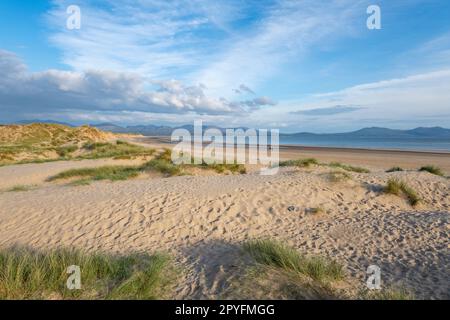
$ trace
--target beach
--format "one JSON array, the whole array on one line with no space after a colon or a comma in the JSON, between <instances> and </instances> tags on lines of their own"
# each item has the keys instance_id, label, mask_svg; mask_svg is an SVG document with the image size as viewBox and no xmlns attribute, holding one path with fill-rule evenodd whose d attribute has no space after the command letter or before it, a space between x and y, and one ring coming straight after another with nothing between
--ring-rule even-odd
<instances>
[{"instance_id":1,"label":"beach","mask_svg":"<svg viewBox=\"0 0 450 320\"><path fill-rule=\"evenodd\" d=\"M416 169L422 166L432 164L439 166L448 173L450 172L450 153L446 152L415 151L395 150L382 150L368 149L348 148L316 147L292 145L279 145L280 160L284 160L313 157L325 162L342 162L357 165L369 166L375 169L382 169L386 170L394 166L404 167L406 169ZM175 145L170 142L170 137L138 137L132 139L131 142L162 148L169 148Z\"/></svg>"},{"instance_id":2,"label":"beach","mask_svg":"<svg viewBox=\"0 0 450 320\"><path fill-rule=\"evenodd\" d=\"M85 186L75 186L47 181L49 177L67 169L115 164L137 164L140 160L117 160L107 159L24 164L0 167L1 186L0 201L0 248L18 245L47 250L62 247L78 248L92 252L96 251L118 253L164 251L171 255L182 272L171 297L177 299L212 299L234 297L231 289L243 274L247 258L240 247L248 240L269 238L287 243L303 254L324 256L336 260L344 266L349 288L346 293L350 298L365 287L366 270L369 265L380 265L384 286L406 286L417 298L434 299L448 299L450 290L447 272L450 268L448 235L450 218L450 184L448 178L417 171L417 167L432 163L441 167L449 175L449 155L432 153L287 147L280 147L281 159L315 157L322 162L337 161L370 169L370 173L346 172L346 180L330 181L330 174L334 169L317 165L301 168L288 166L281 168L275 176L261 176L258 171L250 171L246 174L218 174L174 176L143 175L126 181L97 181ZM412 206L405 198L381 192L388 179L400 179L416 190L422 200L418 206ZM146 138L133 138L135 142L158 148L168 147L167 142ZM28 182L34 186L25 192L10 192L5 189ZM386 173L386 169L395 165L404 167L405 171ZM269 297L255 292L253 298ZM316 208L320 208L320 214L310 214Z\"/></svg>"}]
</instances>

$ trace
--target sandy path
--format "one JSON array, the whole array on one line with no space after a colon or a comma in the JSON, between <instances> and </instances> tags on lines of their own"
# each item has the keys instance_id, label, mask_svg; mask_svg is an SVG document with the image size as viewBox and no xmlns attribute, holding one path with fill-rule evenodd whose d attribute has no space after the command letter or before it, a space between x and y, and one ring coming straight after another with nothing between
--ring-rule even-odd
<instances>
[{"instance_id":1,"label":"sandy path","mask_svg":"<svg viewBox=\"0 0 450 320\"><path fill-rule=\"evenodd\" d=\"M363 286L367 265L378 264L382 269L382 279L385 284L403 284L413 289L418 297L435 298L450 298L449 259L450 185L447 179L424 173L408 172L389 174L382 173L352 174L352 181L335 184L328 182L322 175L324 167L310 171L286 168L275 176L262 176L256 175L158 178L145 180L133 180L115 183L97 182L89 186L75 187L49 185L24 193L0 193L0 246L19 244L42 248L61 246L73 246L87 249L118 252L168 250L187 271L177 290L176 298L219 298L230 281L236 276L236 266L243 260L238 248L243 241L260 237L271 237L286 241L306 253L330 256L343 263L351 277ZM380 186L393 176L401 177L417 190L425 202L414 210L404 199L379 193ZM324 207L329 212L316 218L305 212L309 207ZM286 209L294 205L296 210L291 212Z\"/></svg>"}]
</instances>

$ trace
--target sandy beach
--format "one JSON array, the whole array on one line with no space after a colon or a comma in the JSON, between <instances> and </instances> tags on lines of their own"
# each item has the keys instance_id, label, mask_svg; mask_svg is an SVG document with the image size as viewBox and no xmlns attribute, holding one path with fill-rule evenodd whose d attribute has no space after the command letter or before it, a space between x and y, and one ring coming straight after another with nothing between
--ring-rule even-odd
<instances>
[{"instance_id":1,"label":"sandy beach","mask_svg":"<svg viewBox=\"0 0 450 320\"><path fill-rule=\"evenodd\" d=\"M332 162L336 161L356 165L360 165L377 169L386 170L394 166L399 166L408 169L414 169L426 165L433 164L438 166L448 173L450 172L450 153L442 152L429 152L394 150L383 150L367 149L347 148L315 147L291 145L280 145L279 150L280 160L285 160L312 157L324 162ZM169 148L173 146L170 141L170 137L138 137L129 140L135 143L149 145L160 148Z\"/></svg>"},{"instance_id":2,"label":"sandy beach","mask_svg":"<svg viewBox=\"0 0 450 320\"><path fill-rule=\"evenodd\" d=\"M262 176L255 172L238 175L221 175L162 177L145 176L125 181L113 182L98 181L86 186L73 186L45 181L49 177L68 168L93 167L108 164L131 164L138 160L97 160L65 161L0 167L0 204L0 246L24 245L44 249L60 247L73 247L93 251L117 252L122 253L164 251L174 256L178 266L184 270L173 297L179 299L208 299L224 297L231 284L240 276L245 259L240 248L243 242L251 239L270 238L285 242L306 254L318 254L335 259L343 265L355 290L364 288L368 265L375 264L381 266L383 285L403 285L415 293L416 298L437 299L449 299L450 287L449 277L450 263L449 255L450 185L448 178L436 176L426 172L409 171L385 173L384 169L394 165L402 166L406 169L416 169L421 165L433 163L440 166L449 174L450 155L429 153L282 147L281 158L317 157L321 161L338 161L370 168L372 173L349 173L351 179L331 183L327 177L330 168L319 166L307 168L284 167L274 176ZM399 178L415 189L423 201L414 208L403 198L382 193L382 186L391 178ZM33 184L34 188L25 192L6 192L5 189L19 184ZM322 214L312 215L308 210L319 207L324 209ZM150 146L163 147L168 145L152 140Z\"/></svg>"}]
</instances>

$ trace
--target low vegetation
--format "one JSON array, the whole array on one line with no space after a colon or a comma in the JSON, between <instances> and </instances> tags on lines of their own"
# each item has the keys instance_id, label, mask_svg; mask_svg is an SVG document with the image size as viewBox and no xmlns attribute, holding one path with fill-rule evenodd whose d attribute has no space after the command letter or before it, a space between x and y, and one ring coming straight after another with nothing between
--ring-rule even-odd
<instances>
[{"instance_id":1,"label":"low vegetation","mask_svg":"<svg viewBox=\"0 0 450 320\"><path fill-rule=\"evenodd\" d=\"M405 171L400 167L396 166L397 167L393 167L387 170L386 169L386 173L399 172Z\"/></svg>"},{"instance_id":2,"label":"low vegetation","mask_svg":"<svg viewBox=\"0 0 450 320\"><path fill-rule=\"evenodd\" d=\"M408 290L402 287L400 288L389 288L378 290L374 290L366 291L361 294L362 298L366 300L414 300L415 298L414 294L413 294Z\"/></svg>"},{"instance_id":3,"label":"low vegetation","mask_svg":"<svg viewBox=\"0 0 450 320\"><path fill-rule=\"evenodd\" d=\"M334 168L339 168L344 170L346 171L360 173L370 173L370 170L369 170L365 168L348 165L337 162L332 162L327 165Z\"/></svg>"},{"instance_id":4,"label":"low vegetation","mask_svg":"<svg viewBox=\"0 0 450 320\"><path fill-rule=\"evenodd\" d=\"M303 167L309 167L312 165L317 165L320 163L316 160L318 159L310 158L306 158L308 159L300 159L283 161L279 163L279 166L284 167L288 166Z\"/></svg>"},{"instance_id":5,"label":"low vegetation","mask_svg":"<svg viewBox=\"0 0 450 320\"><path fill-rule=\"evenodd\" d=\"M154 154L155 150L132 144L119 140L114 143L106 142L89 143L85 143L81 149L82 153L76 158L89 159L109 158L122 159L128 159L133 157L144 156L150 156Z\"/></svg>"},{"instance_id":6,"label":"low vegetation","mask_svg":"<svg viewBox=\"0 0 450 320\"><path fill-rule=\"evenodd\" d=\"M344 279L344 272L342 267L335 262L321 257L306 257L293 248L279 242L270 240L247 241L242 248L254 262L246 265L241 276L232 282L228 291L226 297L232 299L336 299L341 296L336 288L337 282Z\"/></svg>"},{"instance_id":7,"label":"low vegetation","mask_svg":"<svg viewBox=\"0 0 450 320\"><path fill-rule=\"evenodd\" d=\"M344 272L342 266L335 262L321 257L307 257L302 255L294 249L288 246L278 242L270 240L257 240L255 241L251 241L244 244L244 250L252 256L258 263L269 266L279 268L287 272L292 272L299 275L307 276L314 280L324 282L329 280L334 281L344 279Z\"/></svg>"},{"instance_id":8,"label":"low vegetation","mask_svg":"<svg viewBox=\"0 0 450 320\"><path fill-rule=\"evenodd\" d=\"M408 199L409 203L413 206L416 206L420 201L420 199L414 189L413 189L404 182L397 179L389 179L385 188L384 187L384 192L389 194L393 194L399 196L404 196Z\"/></svg>"},{"instance_id":9,"label":"low vegetation","mask_svg":"<svg viewBox=\"0 0 450 320\"><path fill-rule=\"evenodd\" d=\"M432 174L440 176L444 176L444 174L442 170L438 167L431 165L427 165L429 166L424 166L419 169L419 171L423 171L428 172Z\"/></svg>"},{"instance_id":10,"label":"low vegetation","mask_svg":"<svg viewBox=\"0 0 450 320\"><path fill-rule=\"evenodd\" d=\"M305 159L300 159L283 161L278 164L282 167L290 166L301 167L310 167L311 165L315 165L328 166L333 168L337 168L345 170L345 171L361 173L370 173L370 170L369 170L365 168L348 165L337 162L332 162L328 164L320 163L319 163L317 159L313 158L309 158Z\"/></svg>"},{"instance_id":11,"label":"low vegetation","mask_svg":"<svg viewBox=\"0 0 450 320\"><path fill-rule=\"evenodd\" d=\"M37 163L62 160L81 159L95 159L104 158L127 159L144 156L149 156L153 154L155 150L121 141L112 141L117 137L110 133L104 132L93 127L85 126L74 128L62 125L51 124L35 123L36 124L22 125L0 126L0 165L31 163Z\"/></svg>"},{"instance_id":12,"label":"low vegetation","mask_svg":"<svg viewBox=\"0 0 450 320\"><path fill-rule=\"evenodd\" d=\"M96 253L90 254L81 251L60 249L47 252L43 252L25 248L11 248L0 250L0 299L156 299L167 298L169 289L174 279L174 270L168 257L160 254L149 255L145 254L130 254L123 256L119 256ZM80 267L81 277L81 290L69 290L66 285L69 275L66 268L73 265Z\"/></svg>"},{"instance_id":13,"label":"low vegetation","mask_svg":"<svg viewBox=\"0 0 450 320\"><path fill-rule=\"evenodd\" d=\"M80 178L82 179L71 182L71 185L79 186L82 185L88 185L91 181L100 180L105 180L116 181L125 180L136 177L140 174L150 171L153 171L161 173L166 176L176 176L186 174L185 169L189 169L189 165L176 165L171 162L171 150L167 149L157 155L151 160L141 165L135 166L106 166L91 168L71 169L60 173L49 178L48 181L54 181L63 179ZM235 173L245 174L245 166L234 164L207 164L204 162L199 165L191 165L204 169L213 170L219 173L223 173L227 171Z\"/></svg>"},{"instance_id":14,"label":"low vegetation","mask_svg":"<svg viewBox=\"0 0 450 320\"><path fill-rule=\"evenodd\" d=\"M7 192L24 192L32 190L34 186L26 185L17 185L7 190Z\"/></svg>"},{"instance_id":15,"label":"low vegetation","mask_svg":"<svg viewBox=\"0 0 450 320\"><path fill-rule=\"evenodd\" d=\"M323 214L327 211L322 207L312 207L314 208L310 208L307 210L307 214L308 213L312 215L318 215Z\"/></svg>"},{"instance_id":16,"label":"low vegetation","mask_svg":"<svg viewBox=\"0 0 450 320\"><path fill-rule=\"evenodd\" d=\"M135 166L101 166L103 167L89 168L73 169L62 172L56 175L49 178L48 181L53 181L57 180L75 178L73 177L82 178L86 183L87 179L94 180L108 180L115 181L126 180L138 176L140 172L140 168Z\"/></svg>"},{"instance_id":17,"label":"low vegetation","mask_svg":"<svg viewBox=\"0 0 450 320\"><path fill-rule=\"evenodd\" d=\"M302 299L356 299L389 300L409 300L414 299L414 295L404 288L384 288L380 290L355 289L345 274L342 266L334 261L322 257L312 256L307 257L301 254L295 249L282 243L271 240L257 240L244 243L243 249L257 264L247 264L242 275L232 282L225 298L234 299Z\"/></svg>"},{"instance_id":18,"label":"low vegetation","mask_svg":"<svg viewBox=\"0 0 450 320\"><path fill-rule=\"evenodd\" d=\"M339 171L332 171L325 174L326 178L331 182L335 183L351 180L351 176L347 172Z\"/></svg>"},{"instance_id":19,"label":"low vegetation","mask_svg":"<svg viewBox=\"0 0 450 320\"><path fill-rule=\"evenodd\" d=\"M224 164L208 163L203 160L202 160L201 164L194 164L194 166L203 169L213 170L218 173L224 173L228 171L229 172L234 173L245 174L246 173L246 169L244 165L235 163L228 164ZM194 161L191 162L194 163Z\"/></svg>"}]
</instances>

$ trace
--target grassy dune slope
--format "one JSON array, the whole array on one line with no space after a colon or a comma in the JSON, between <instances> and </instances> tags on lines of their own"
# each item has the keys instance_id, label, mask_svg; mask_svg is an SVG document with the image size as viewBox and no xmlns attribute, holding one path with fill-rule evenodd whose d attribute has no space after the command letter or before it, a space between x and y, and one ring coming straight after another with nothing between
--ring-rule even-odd
<instances>
[{"instance_id":1,"label":"grassy dune slope","mask_svg":"<svg viewBox=\"0 0 450 320\"><path fill-rule=\"evenodd\" d=\"M117 136L111 133L106 132L87 126L73 128L64 125L36 123L28 125L14 125L0 126L0 165L34 162L42 162L55 160L76 159L88 159L122 157L128 157L138 155L147 155L152 154L150 150L142 147L129 144L125 142L117 141Z\"/></svg>"}]
</instances>

